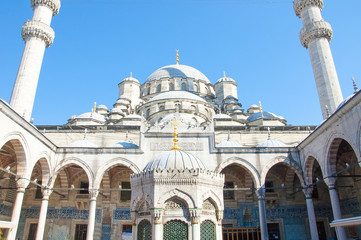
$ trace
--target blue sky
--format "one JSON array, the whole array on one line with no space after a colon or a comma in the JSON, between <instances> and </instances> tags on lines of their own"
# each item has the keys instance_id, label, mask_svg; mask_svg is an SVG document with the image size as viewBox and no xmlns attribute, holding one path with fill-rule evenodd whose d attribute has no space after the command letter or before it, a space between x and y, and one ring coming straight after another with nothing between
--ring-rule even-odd
<instances>
[{"instance_id":1,"label":"blue sky","mask_svg":"<svg viewBox=\"0 0 361 240\"><path fill-rule=\"evenodd\" d=\"M111 108L118 96L118 83L131 72L142 84L152 72L163 66L175 63L175 50L180 49L180 63L194 67L206 75L213 84L222 76L224 71L238 82L238 97L244 109L262 100L263 109L285 117L291 125L317 125L322 121L322 117L308 51L301 46L298 35L302 27L301 19L295 16L291 0L132 0L63 0L59 15L53 18L52 26L56 35L54 44L46 50L40 77L32 116L35 124L65 124L72 115L77 115L90 111L94 102ZM331 23L334 33L331 47L344 98L353 93L351 77L354 76L361 87L361 25L361 0L324 0L323 19ZM30 0L1 0L0 17L2 36L0 40L0 77L1 81L0 98L9 101L24 46L20 33L22 24L32 18L33 11L30 6Z\"/></svg>"}]
</instances>

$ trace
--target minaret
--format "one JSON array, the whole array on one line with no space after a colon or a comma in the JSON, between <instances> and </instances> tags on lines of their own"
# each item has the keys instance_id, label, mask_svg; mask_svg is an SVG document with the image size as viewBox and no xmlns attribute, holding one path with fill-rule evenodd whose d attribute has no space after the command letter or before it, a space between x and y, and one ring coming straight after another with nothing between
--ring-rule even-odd
<instances>
[{"instance_id":1,"label":"minaret","mask_svg":"<svg viewBox=\"0 0 361 240\"><path fill-rule=\"evenodd\" d=\"M329 44L329 42L332 38L332 29L330 24L324 21L321 15L321 10L323 7L323 0L294 0L293 4L296 15L301 18L304 26L300 33L300 37L301 43L304 47L309 49L310 56L315 78L323 116L324 120L328 117L327 112L328 110L332 114L343 100L342 94L337 75L334 63Z\"/></svg>"},{"instance_id":2,"label":"minaret","mask_svg":"<svg viewBox=\"0 0 361 240\"><path fill-rule=\"evenodd\" d=\"M53 30L50 26L52 17L59 13L60 4L60 0L31 0L31 5L34 11L32 20L25 22L22 28L21 34L23 39L26 42L17 76L11 97L10 104L16 112L27 120L30 120L34 102L36 90L44 54L45 48L50 46L53 42L55 34Z\"/></svg>"}]
</instances>

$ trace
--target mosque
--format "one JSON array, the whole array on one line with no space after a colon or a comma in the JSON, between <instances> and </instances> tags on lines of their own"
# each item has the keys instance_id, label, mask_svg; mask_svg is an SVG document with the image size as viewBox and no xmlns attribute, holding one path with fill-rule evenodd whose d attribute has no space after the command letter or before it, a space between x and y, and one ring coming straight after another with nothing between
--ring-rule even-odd
<instances>
[{"instance_id":1,"label":"mosque","mask_svg":"<svg viewBox=\"0 0 361 240\"><path fill-rule=\"evenodd\" d=\"M30 119L45 49L54 41L54 32L50 26L52 17L58 14L61 0L30 0L34 13L33 18L24 24L21 33L26 44L10 102L0 101L0 226L2 237L11 240L71 239L80 240L86 239L183 240L241 240L292 240L361 239L361 171L360 167L361 135L361 97L356 85L354 94L343 100L329 44L332 37L331 25L322 19L323 0L294 0L293 4L296 15L301 18L304 26L300 33L301 44L309 50L324 121L318 126L289 126L286 119L265 109L258 103L244 110L237 97L237 81L225 75L212 84L205 74L190 66L180 64L177 51L175 64L161 67L140 81L131 75L118 83L119 93L113 106L95 105L92 111L73 116L64 125L50 126L34 126Z\"/></svg>"}]
</instances>

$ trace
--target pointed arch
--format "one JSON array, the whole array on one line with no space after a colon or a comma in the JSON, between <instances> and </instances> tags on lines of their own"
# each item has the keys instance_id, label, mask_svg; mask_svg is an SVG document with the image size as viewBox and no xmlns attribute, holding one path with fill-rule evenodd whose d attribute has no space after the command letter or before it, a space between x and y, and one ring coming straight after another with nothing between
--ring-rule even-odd
<instances>
[{"instance_id":1,"label":"pointed arch","mask_svg":"<svg viewBox=\"0 0 361 240\"><path fill-rule=\"evenodd\" d=\"M234 157L230 158L218 165L215 171L220 173L223 169L233 164L235 164L245 168L246 171L250 173L251 176L256 187L260 187L260 175L255 167L252 165L247 161L241 158L237 157Z\"/></svg>"},{"instance_id":2,"label":"pointed arch","mask_svg":"<svg viewBox=\"0 0 361 240\"><path fill-rule=\"evenodd\" d=\"M93 186L94 179L94 175L89 165L82 160L78 158L69 158L60 162L59 165L56 166L54 170L54 174L49 182L49 187L53 188L56 179L60 171L64 169L69 166L74 165L78 166L79 167L83 169L86 174L88 178L89 183L89 187L90 189L92 185Z\"/></svg>"},{"instance_id":3,"label":"pointed arch","mask_svg":"<svg viewBox=\"0 0 361 240\"><path fill-rule=\"evenodd\" d=\"M138 166L128 159L119 157L120 158L115 158L111 160L110 159L107 163L97 170L94 181L94 188L99 188L105 172L114 167L119 166L124 166L129 168L133 173L137 173L141 172L141 171Z\"/></svg>"},{"instance_id":4,"label":"pointed arch","mask_svg":"<svg viewBox=\"0 0 361 240\"><path fill-rule=\"evenodd\" d=\"M31 173L34 171L35 167L38 164L40 166L41 172L41 179L42 185L48 185L50 178L52 174L51 170L50 161L49 155L45 152L44 152L37 157L38 161L33 165L30 171Z\"/></svg>"},{"instance_id":5,"label":"pointed arch","mask_svg":"<svg viewBox=\"0 0 361 240\"><path fill-rule=\"evenodd\" d=\"M167 200L172 198L175 197L179 198L187 203L188 207L191 208L197 208L196 204L193 198L188 194L176 188L164 193L155 203L159 206L155 206L155 207L164 208L164 205Z\"/></svg>"},{"instance_id":6,"label":"pointed arch","mask_svg":"<svg viewBox=\"0 0 361 240\"><path fill-rule=\"evenodd\" d=\"M4 147L7 143L11 144L14 150L16 158L16 168L17 174L25 178L29 178L29 174L28 168L29 162L31 162L30 158L29 160L30 152L29 147L25 138L20 132L11 132L3 137L0 141L0 149Z\"/></svg>"},{"instance_id":7,"label":"pointed arch","mask_svg":"<svg viewBox=\"0 0 361 240\"><path fill-rule=\"evenodd\" d=\"M261 185L264 185L266 180L267 174L268 174L270 169L277 164L281 163L289 167L294 170L294 171L298 177L302 186L306 185L303 177L301 173L302 173L302 169L293 161L291 161L288 157L280 156L278 157L276 157L272 160L262 169L261 178Z\"/></svg>"},{"instance_id":8,"label":"pointed arch","mask_svg":"<svg viewBox=\"0 0 361 240\"><path fill-rule=\"evenodd\" d=\"M217 210L223 210L224 206L223 205L223 198L222 201L219 197L214 191L210 190L208 191L202 195L201 199L202 203L202 205L204 201L208 199L212 199L210 200L213 201L215 205Z\"/></svg>"},{"instance_id":9,"label":"pointed arch","mask_svg":"<svg viewBox=\"0 0 361 240\"><path fill-rule=\"evenodd\" d=\"M319 161L318 160L315 156L314 154L307 154L303 165L305 181L305 184L312 184L313 180L313 171L314 163L316 162L321 166ZM321 169L323 175L323 169Z\"/></svg>"}]
</instances>

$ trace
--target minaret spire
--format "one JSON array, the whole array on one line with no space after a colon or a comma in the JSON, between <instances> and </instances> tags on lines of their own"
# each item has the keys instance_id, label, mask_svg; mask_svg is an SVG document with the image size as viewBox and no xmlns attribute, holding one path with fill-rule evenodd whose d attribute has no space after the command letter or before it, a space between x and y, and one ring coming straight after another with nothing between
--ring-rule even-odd
<instances>
[{"instance_id":1,"label":"minaret spire","mask_svg":"<svg viewBox=\"0 0 361 240\"><path fill-rule=\"evenodd\" d=\"M39 76L45 49L50 46L53 42L55 34L53 30L50 26L52 17L58 14L61 5L60 0L31 0L31 5L34 10L34 12L32 20L25 22L21 30L22 37L25 42L25 46L12 94L10 101L10 104L17 113L29 121L31 117Z\"/></svg>"},{"instance_id":2,"label":"minaret spire","mask_svg":"<svg viewBox=\"0 0 361 240\"><path fill-rule=\"evenodd\" d=\"M354 90L354 93L357 93L359 90L355 81L355 79L353 76L352 78Z\"/></svg>"},{"instance_id":3,"label":"minaret spire","mask_svg":"<svg viewBox=\"0 0 361 240\"><path fill-rule=\"evenodd\" d=\"M336 110L338 106L343 100L341 89L339 83L335 66L329 44L333 34L331 26L329 23L324 21L321 15L321 10L323 7L323 0L294 0L293 5L296 15L301 18L304 26L300 33L301 44L306 48L308 48L314 73L317 88L323 117L325 120L328 114L324 106L327 105L331 114Z\"/></svg>"}]
</instances>

